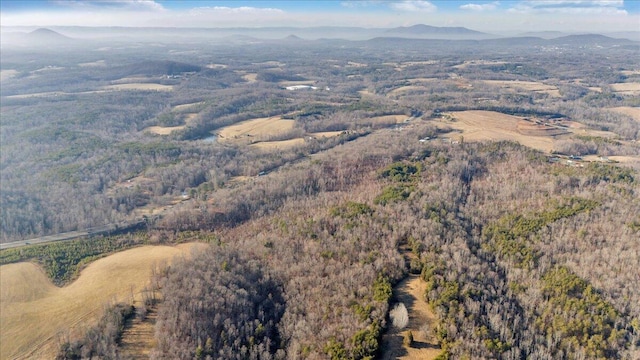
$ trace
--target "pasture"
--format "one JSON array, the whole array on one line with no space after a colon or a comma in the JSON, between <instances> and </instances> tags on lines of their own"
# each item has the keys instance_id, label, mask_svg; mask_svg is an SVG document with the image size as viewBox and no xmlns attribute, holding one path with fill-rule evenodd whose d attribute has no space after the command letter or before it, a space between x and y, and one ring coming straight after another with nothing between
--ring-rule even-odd
<instances>
[{"instance_id":1,"label":"pasture","mask_svg":"<svg viewBox=\"0 0 640 360\"><path fill-rule=\"evenodd\" d=\"M55 287L38 265L24 262L0 266L0 345L0 359L17 359L54 358L61 337L72 336L93 324L100 316L105 305L118 301L139 300L140 291L149 283L153 267L169 262L177 256L187 256L192 251L207 245L192 243L174 247L166 246L145 246L123 251L95 261L84 269L77 280L62 288Z\"/></svg>"},{"instance_id":2,"label":"pasture","mask_svg":"<svg viewBox=\"0 0 640 360\"><path fill-rule=\"evenodd\" d=\"M251 119L228 126L222 128L218 130L218 135L219 141L235 141L243 139L259 139L263 140L266 138L273 136L281 135L293 129L295 124L295 120L282 119L281 115L272 117Z\"/></svg>"},{"instance_id":3,"label":"pasture","mask_svg":"<svg viewBox=\"0 0 640 360\"><path fill-rule=\"evenodd\" d=\"M505 89L513 90L519 92L530 92L545 93L552 97L561 97L560 93L557 87L552 85L548 85L540 82L526 81L515 81L511 80L507 81L501 80L484 80L483 82L487 84Z\"/></svg>"},{"instance_id":4,"label":"pasture","mask_svg":"<svg viewBox=\"0 0 640 360\"><path fill-rule=\"evenodd\" d=\"M627 83L615 83L610 85L613 91L619 94L626 95L636 95L640 94L640 83L634 82L631 82Z\"/></svg>"},{"instance_id":5,"label":"pasture","mask_svg":"<svg viewBox=\"0 0 640 360\"><path fill-rule=\"evenodd\" d=\"M555 128L536 127L520 117L489 111L472 110L474 111L468 111L454 112L450 113L450 120L441 120L437 122L460 131L464 137L464 141L500 141L504 140L520 142L523 145L549 153L554 149L554 136L558 135ZM451 139L457 140L456 136L452 134Z\"/></svg>"},{"instance_id":6,"label":"pasture","mask_svg":"<svg viewBox=\"0 0 640 360\"><path fill-rule=\"evenodd\" d=\"M103 89L110 90L132 90L153 91L173 91L173 85L165 85L153 83L125 83L123 84L117 84L105 86Z\"/></svg>"}]
</instances>

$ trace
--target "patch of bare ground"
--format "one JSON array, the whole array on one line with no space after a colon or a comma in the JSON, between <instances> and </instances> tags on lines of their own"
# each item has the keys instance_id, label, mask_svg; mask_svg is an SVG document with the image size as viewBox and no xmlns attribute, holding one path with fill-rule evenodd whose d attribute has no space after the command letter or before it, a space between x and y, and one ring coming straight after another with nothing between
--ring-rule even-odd
<instances>
[{"instance_id":1,"label":"patch of bare ground","mask_svg":"<svg viewBox=\"0 0 640 360\"><path fill-rule=\"evenodd\" d=\"M144 246L116 253L91 263L80 274L76 281L60 289L51 283L39 266L31 263L19 263L0 266L0 359L54 359L61 337L77 337L84 329L93 325L101 315L104 306L115 301L123 301L140 300L140 292L149 282L153 267L164 262L170 262L175 256L188 256L194 248L208 246L204 244L191 243L177 246Z\"/></svg>"},{"instance_id":2,"label":"patch of bare ground","mask_svg":"<svg viewBox=\"0 0 640 360\"><path fill-rule=\"evenodd\" d=\"M400 330L392 327L382 338L382 352L380 359L387 360L396 359L419 360L417 359L427 360L434 359L441 353L441 349L434 335L433 330L437 323L436 317L427 303L424 296L426 289L426 283L417 275L410 275L398 284L394 290L394 298L399 302L403 302L409 312L409 322L406 328ZM410 330L415 340L410 347L403 344L403 338Z\"/></svg>"},{"instance_id":3,"label":"patch of bare ground","mask_svg":"<svg viewBox=\"0 0 640 360\"><path fill-rule=\"evenodd\" d=\"M631 117L635 120L639 122L640 122L640 107L615 107L610 109L611 110L615 112L630 116Z\"/></svg>"},{"instance_id":4,"label":"patch of bare ground","mask_svg":"<svg viewBox=\"0 0 640 360\"><path fill-rule=\"evenodd\" d=\"M120 354L122 359L137 360L148 360L150 356L150 353L155 346L154 330L157 317L157 313L155 308L151 308L144 319L136 317L127 324L121 338L120 347Z\"/></svg>"},{"instance_id":5,"label":"patch of bare ground","mask_svg":"<svg viewBox=\"0 0 640 360\"><path fill-rule=\"evenodd\" d=\"M587 155L583 157L584 161L592 162L611 163L617 163L621 165L631 167L636 169L640 169L640 155L626 155L628 156L620 155L607 156L591 155Z\"/></svg>"}]
</instances>

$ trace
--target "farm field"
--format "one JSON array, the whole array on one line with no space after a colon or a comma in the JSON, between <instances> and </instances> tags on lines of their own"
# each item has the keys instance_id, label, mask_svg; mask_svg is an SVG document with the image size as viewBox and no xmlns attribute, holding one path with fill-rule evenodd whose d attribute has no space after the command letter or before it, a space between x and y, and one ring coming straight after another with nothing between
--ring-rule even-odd
<instances>
[{"instance_id":1,"label":"farm field","mask_svg":"<svg viewBox=\"0 0 640 360\"><path fill-rule=\"evenodd\" d=\"M295 138L293 139L277 141L271 141L259 142L249 145L254 148L265 150L281 149L285 149L305 144L303 138Z\"/></svg>"},{"instance_id":2,"label":"farm field","mask_svg":"<svg viewBox=\"0 0 640 360\"><path fill-rule=\"evenodd\" d=\"M273 116L275 117L259 118L248 120L222 128L218 132L219 141L231 141L246 138L263 138L282 134L293 129L295 122L294 120L282 119L282 116Z\"/></svg>"},{"instance_id":3,"label":"farm field","mask_svg":"<svg viewBox=\"0 0 640 360\"><path fill-rule=\"evenodd\" d=\"M147 132L159 135L168 135L175 131L183 130L186 126L187 125L182 125L178 126L168 127L156 126L152 126L145 129Z\"/></svg>"},{"instance_id":4,"label":"farm field","mask_svg":"<svg viewBox=\"0 0 640 360\"><path fill-rule=\"evenodd\" d=\"M507 89L511 89L516 91L535 92L545 93L553 97L559 97L561 96L557 87L556 86L544 84L540 82L526 81L514 81L492 80L484 80L484 83L491 85L496 86Z\"/></svg>"},{"instance_id":5,"label":"farm field","mask_svg":"<svg viewBox=\"0 0 640 360\"><path fill-rule=\"evenodd\" d=\"M104 306L114 301L128 301L132 295L137 299L137 294L147 285L153 266L169 262L176 256L186 256L193 250L207 245L195 243L189 243L174 247L166 246L144 246L114 254L94 262L84 269L77 280L61 289L53 285L39 266L32 263L19 263L0 266L0 324L1 359L20 359L53 358L57 349L59 336L80 331L89 326L99 317Z\"/></svg>"},{"instance_id":6,"label":"farm field","mask_svg":"<svg viewBox=\"0 0 640 360\"><path fill-rule=\"evenodd\" d=\"M618 83L612 84L610 85L613 90L614 91L620 94L627 95L636 95L640 94L640 83L634 82L631 82L627 83Z\"/></svg>"},{"instance_id":7,"label":"farm field","mask_svg":"<svg viewBox=\"0 0 640 360\"><path fill-rule=\"evenodd\" d=\"M173 91L173 85L166 85L151 83L126 83L124 84L117 84L105 86L104 89L111 90L133 90L154 91Z\"/></svg>"},{"instance_id":8,"label":"farm field","mask_svg":"<svg viewBox=\"0 0 640 360\"><path fill-rule=\"evenodd\" d=\"M462 132L465 141L498 141L505 140L518 142L526 146L549 153L554 149L554 141L555 129L550 129L540 128L536 135L527 135L522 132L534 130L532 128L522 129L530 123L524 121L523 118L491 111L480 111L473 110L471 111L453 112L450 114L453 121L441 120L436 123L444 124ZM457 140L456 135L451 135L451 140Z\"/></svg>"}]
</instances>

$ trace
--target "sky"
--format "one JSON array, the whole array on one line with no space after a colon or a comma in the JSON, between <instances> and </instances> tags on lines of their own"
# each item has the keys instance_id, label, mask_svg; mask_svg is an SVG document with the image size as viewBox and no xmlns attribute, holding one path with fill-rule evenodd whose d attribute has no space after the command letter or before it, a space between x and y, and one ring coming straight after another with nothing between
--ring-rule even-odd
<instances>
[{"instance_id":1,"label":"sky","mask_svg":"<svg viewBox=\"0 0 640 360\"><path fill-rule=\"evenodd\" d=\"M437 26L462 26L475 30L489 32L514 32L518 33L536 31L591 32L604 33L622 31L640 31L640 0L503 0L495 1L473 0L460 1L416 0L324 0L320 1L302 0L275 1L257 0L212 1L204 0L21 0L0 0L0 23L3 27L14 26L44 27L51 26L125 26L148 27L257 27L280 26L304 27L329 26L387 27L407 26L422 24Z\"/></svg>"}]
</instances>

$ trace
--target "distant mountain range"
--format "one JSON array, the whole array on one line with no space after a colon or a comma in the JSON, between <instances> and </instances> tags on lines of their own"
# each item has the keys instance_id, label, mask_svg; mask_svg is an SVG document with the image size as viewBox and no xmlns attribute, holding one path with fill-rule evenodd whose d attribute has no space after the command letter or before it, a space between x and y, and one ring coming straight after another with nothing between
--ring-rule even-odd
<instances>
[{"instance_id":1,"label":"distant mountain range","mask_svg":"<svg viewBox=\"0 0 640 360\"><path fill-rule=\"evenodd\" d=\"M420 24L407 27L399 27L390 29L385 31L384 34L388 36L406 37L415 38L437 38L448 39L452 38L465 39L494 38L498 36L473 30L463 27L438 27Z\"/></svg>"},{"instance_id":2,"label":"distant mountain range","mask_svg":"<svg viewBox=\"0 0 640 360\"><path fill-rule=\"evenodd\" d=\"M21 46L61 47L68 46L86 46L89 41L144 42L170 42L187 40L192 41L204 40L222 43L245 43L282 42L288 44L307 43L319 40L331 40L360 41L388 39L433 40L467 40L491 42L535 45L550 44L561 42L565 44L577 44L585 42L615 43L619 40L631 40L636 42L640 40L640 32L614 33L610 37L596 34L577 35L548 31L523 33L515 37L502 36L485 33L462 27L439 27L420 24L407 27L385 28L329 27L296 28L292 27L248 28L165 28L83 27L55 27L51 29L42 28L31 31L10 31L6 28L2 28L2 45L11 44Z\"/></svg>"}]
</instances>

